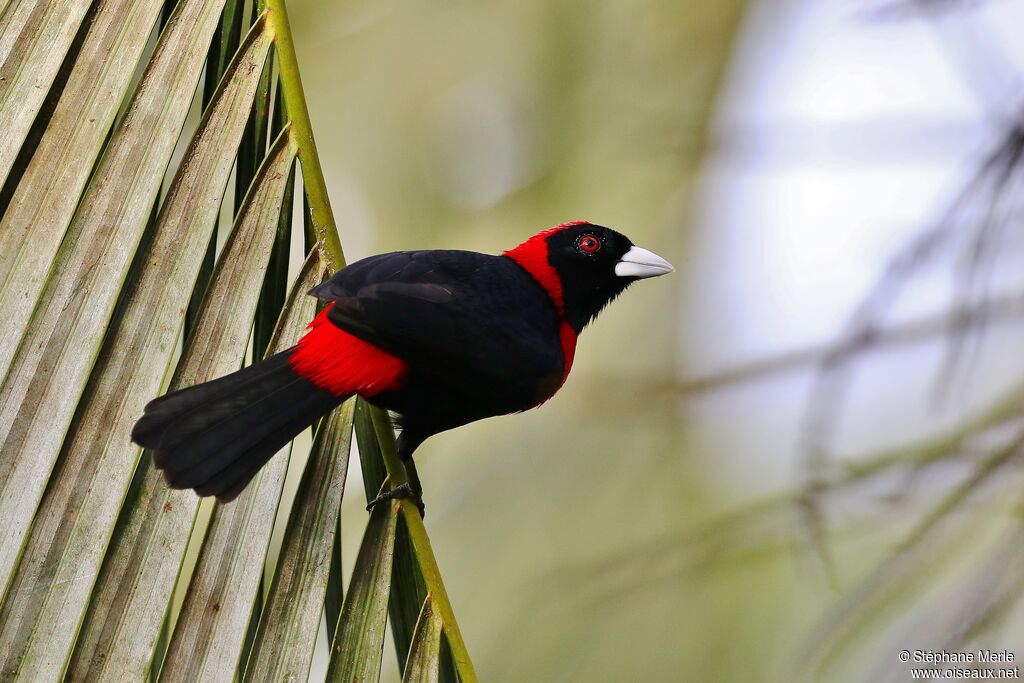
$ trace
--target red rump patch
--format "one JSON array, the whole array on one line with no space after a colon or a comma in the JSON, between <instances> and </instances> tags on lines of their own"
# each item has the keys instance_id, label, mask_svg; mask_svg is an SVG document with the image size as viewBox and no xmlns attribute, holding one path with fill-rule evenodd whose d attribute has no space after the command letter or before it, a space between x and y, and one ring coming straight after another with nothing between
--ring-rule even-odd
<instances>
[{"instance_id":1,"label":"red rump patch","mask_svg":"<svg viewBox=\"0 0 1024 683\"><path fill-rule=\"evenodd\" d=\"M309 324L307 334L301 339L289 358L289 363L294 371L317 386L339 396L357 394L368 398L382 392L398 388L409 368L405 362L368 342L358 338L339 328L326 318L332 302Z\"/></svg>"},{"instance_id":2,"label":"red rump patch","mask_svg":"<svg viewBox=\"0 0 1024 683\"><path fill-rule=\"evenodd\" d=\"M564 300L561 280L557 272L549 262L547 239L553 234L567 228L588 224L588 221L573 221L550 228L540 232L515 248L503 253L526 271L546 290L562 321L559 332L564 361L563 384L570 371L574 358L577 335L565 319Z\"/></svg>"}]
</instances>

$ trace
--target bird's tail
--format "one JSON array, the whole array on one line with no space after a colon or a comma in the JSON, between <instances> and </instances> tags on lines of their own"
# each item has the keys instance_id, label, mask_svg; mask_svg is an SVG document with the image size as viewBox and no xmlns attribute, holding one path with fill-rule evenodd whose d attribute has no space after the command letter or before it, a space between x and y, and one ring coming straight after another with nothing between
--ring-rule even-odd
<instances>
[{"instance_id":1,"label":"bird's tail","mask_svg":"<svg viewBox=\"0 0 1024 683\"><path fill-rule=\"evenodd\" d=\"M318 387L295 372L289 363L290 349L224 377L165 395L150 402L132 432L132 441L153 450L155 465L163 471L168 485L174 488L192 488L201 496L215 496L222 502L233 501L272 456L311 423L341 403L345 398Z\"/></svg>"}]
</instances>

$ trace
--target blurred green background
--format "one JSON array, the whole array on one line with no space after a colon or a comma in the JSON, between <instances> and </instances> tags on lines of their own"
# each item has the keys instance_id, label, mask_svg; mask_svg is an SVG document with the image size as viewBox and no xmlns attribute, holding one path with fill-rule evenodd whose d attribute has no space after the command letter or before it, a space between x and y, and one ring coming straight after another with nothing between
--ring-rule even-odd
<instances>
[{"instance_id":1,"label":"blurred green background","mask_svg":"<svg viewBox=\"0 0 1024 683\"><path fill-rule=\"evenodd\" d=\"M581 339L571 380L542 410L478 423L428 441L418 453L432 539L465 637L483 681L678 681L789 680L817 646L813 636L886 556L926 507L970 471L970 460L926 478L900 506L879 505L907 486L875 486L844 497L838 518L856 523L827 531L832 556L824 568L805 537L809 525L792 493L801 487L801 422L823 353L907 238L941 212L976 160L1003 130L972 97L969 82L950 86L952 66L933 42L961 26L1012 39L1022 2L972 3L932 17L925 3L662 1L374 2L294 0L289 6L319 148L348 259L394 249L459 248L498 253L549 225L580 218L614 227L676 264L678 275L639 284L607 310ZM839 427L841 452L859 453L941 436L1021 373L1005 361L1021 330L1001 330L982 351L981 388L957 394L944 410L933 411L928 389L946 348L940 323L923 346L872 360L851 401L853 417ZM911 642L906 627L927 602L924 573L884 596L899 618L865 622L875 649L846 657L825 680L905 680L895 658L899 648L942 647L946 641ZM693 393L691 379L797 349L767 389L758 372L723 393ZM1014 498L984 489L999 510L975 519L970 536L977 544L1020 522ZM364 519L358 496L347 496L343 513L345 565L350 568ZM948 290L925 277L925 287L897 311L914 314L947 304ZM959 535L954 537L965 572L986 552ZM1019 618L987 646L1019 642ZM780 505L748 508L765 496L784 496ZM398 675L389 652L383 680ZM349 489L358 491L358 468L351 468Z\"/></svg>"}]
</instances>

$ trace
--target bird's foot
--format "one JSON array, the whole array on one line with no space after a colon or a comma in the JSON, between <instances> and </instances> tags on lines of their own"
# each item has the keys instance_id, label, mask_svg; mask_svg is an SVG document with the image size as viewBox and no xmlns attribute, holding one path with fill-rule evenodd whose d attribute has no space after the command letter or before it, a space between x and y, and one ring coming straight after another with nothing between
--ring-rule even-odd
<instances>
[{"instance_id":1,"label":"bird's foot","mask_svg":"<svg viewBox=\"0 0 1024 683\"><path fill-rule=\"evenodd\" d=\"M415 504L422 519L425 515L425 508L422 498L422 491L416 491L409 482L405 482L397 487L387 491L383 491L366 506L367 511L372 510L376 505L389 500L396 499L411 499Z\"/></svg>"}]
</instances>

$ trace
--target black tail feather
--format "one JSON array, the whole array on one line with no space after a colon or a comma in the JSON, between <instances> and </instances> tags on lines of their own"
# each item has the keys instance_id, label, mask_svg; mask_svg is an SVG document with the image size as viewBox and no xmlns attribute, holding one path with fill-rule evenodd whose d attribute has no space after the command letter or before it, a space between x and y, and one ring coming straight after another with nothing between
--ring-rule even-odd
<instances>
[{"instance_id":1,"label":"black tail feather","mask_svg":"<svg viewBox=\"0 0 1024 683\"><path fill-rule=\"evenodd\" d=\"M237 497L265 463L300 432L345 399L319 388L293 371L288 361L289 350L224 377L160 397L146 405L144 416L133 427L132 440L154 451L154 462L163 472L168 485L174 488L194 488L199 495L214 495L224 503Z\"/></svg>"}]
</instances>

